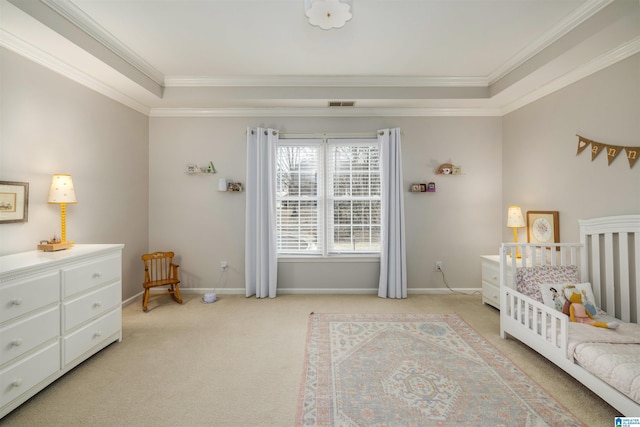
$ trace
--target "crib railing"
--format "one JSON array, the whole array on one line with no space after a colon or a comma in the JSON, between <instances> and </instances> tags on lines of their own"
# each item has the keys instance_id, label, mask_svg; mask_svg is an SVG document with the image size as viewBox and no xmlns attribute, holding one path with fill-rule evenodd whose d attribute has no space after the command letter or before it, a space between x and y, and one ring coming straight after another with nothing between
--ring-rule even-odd
<instances>
[{"instance_id":1,"label":"crib railing","mask_svg":"<svg viewBox=\"0 0 640 427\"><path fill-rule=\"evenodd\" d=\"M562 355L565 359L567 355L569 318L562 313L508 287L501 287L500 333L502 338L506 338L508 333L518 337L518 339L538 351L546 357ZM543 340L547 345L541 345Z\"/></svg>"}]
</instances>

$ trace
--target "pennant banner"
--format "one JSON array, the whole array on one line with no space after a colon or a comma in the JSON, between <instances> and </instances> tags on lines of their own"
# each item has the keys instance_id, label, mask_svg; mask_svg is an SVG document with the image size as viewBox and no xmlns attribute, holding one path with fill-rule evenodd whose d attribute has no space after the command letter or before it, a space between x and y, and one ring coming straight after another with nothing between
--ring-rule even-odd
<instances>
[{"instance_id":1,"label":"pennant banner","mask_svg":"<svg viewBox=\"0 0 640 427\"><path fill-rule=\"evenodd\" d=\"M625 149L629 163L630 169L634 164L638 156L640 149L640 147L625 147Z\"/></svg>"},{"instance_id":2,"label":"pennant banner","mask_svg":"<svg viewBox=\"0 0 640 427\"><path fill-rule=\"evenodd\" d=\"M608 165L610 165L620 152L624 150L626 154L629 164L629 168L633 167L640 153L640 147L619 146L606 144L591 140L578 135L578 142L577 155L583 152L587 147L591 146L591 153L592 161L603 151L607 151Z\"/></svg>"}]
</instances>

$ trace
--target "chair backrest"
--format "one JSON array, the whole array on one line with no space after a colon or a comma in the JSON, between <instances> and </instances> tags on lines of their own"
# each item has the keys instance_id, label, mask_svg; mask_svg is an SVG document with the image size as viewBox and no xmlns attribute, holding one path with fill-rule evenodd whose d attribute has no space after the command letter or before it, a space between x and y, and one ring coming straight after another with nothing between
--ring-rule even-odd
<instances>
[{"instance_id":1,"label":"chair backrest","mask_svg":"<svg viewBox=\"0 0 640 427\"><path fill-rule=\"evenodd\" d=\"M174 270L172 267L173 263L174 252L155 252L153 253L141 255L144 263L145 271L145 283L158 281L172 279Z\"/></svg>"}]
</instances>

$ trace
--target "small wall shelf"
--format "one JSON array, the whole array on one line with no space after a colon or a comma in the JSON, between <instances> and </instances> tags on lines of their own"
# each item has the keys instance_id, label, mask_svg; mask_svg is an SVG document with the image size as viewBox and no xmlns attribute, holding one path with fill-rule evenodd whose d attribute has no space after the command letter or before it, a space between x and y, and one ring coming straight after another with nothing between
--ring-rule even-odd
<instances>
[{"instance_id":1,"label":"small wall shelf","mask_svg":"<svg viewBox=\"0 0 640 427\"><path fill-rule=\"evenodd\" d=\"M457 166L450 163L445 163L441 165L440 165L434 174L439 175L462 175L462 166Z\"/></svg>"},{"instance_id":2,"label":"small wall shelf","mask_svg":"<svg viewBox=\"0 0 640 427\"><path fill-rule=\"evenodd\" d=\"M200 167L196 164L187 164L186 167L186 173L189 174L213 174L217 173L214 166L212 162L210 161L207 166L203 167Z\"/></svg>"},{"instance_id":3,"label":"small wall shelf","mask_svg":"<svg viewBox=\"0 0 640 427\"><path fill-rule=\"evenodd\" d=\"M411 186L409 190L410 192L419 193L432 193L436 192L436 186L434 182L429 182L427 183L415 183L411 184Z\"/></svg>"},{"instance_id":4,"label":"small wall shelf","mask_svg":"<svg viewBox=\"0 0 640 427\"><path fill-rule=\"evenodd\" d=\"M218 191L223 192L242 192L243 190L243 186L241 182L229 181L223 178L220 178L218 184Z\"/></svg>"}]
</instances>

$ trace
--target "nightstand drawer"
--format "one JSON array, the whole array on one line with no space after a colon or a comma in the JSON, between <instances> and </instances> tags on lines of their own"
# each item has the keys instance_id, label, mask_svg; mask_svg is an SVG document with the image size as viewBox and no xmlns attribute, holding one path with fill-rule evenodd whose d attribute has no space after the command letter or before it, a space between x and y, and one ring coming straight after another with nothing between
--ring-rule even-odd
<instances>
[{"instance_id":1,"label":"nightstand drawer","mask_svg":"<svg viewBox=\"0 0 640 427\"><path fill-rule=\"evenodd\" d=\"M499 264L490 264L483 261L482 268L482 280L487 282L492 285L499 287Z\"/></svg>"},{"instance_id":2,"label":"nightstand drawer","mask_svg":"<svg viewBox=\"0 0 640 427\"><path fill-rule=\"evenodd\" d=\"M0 329L0 364L3 364L25 353L51 339L59 336L59 306L54 307L18 322L12 323L5 327Z\"/></svg>"},{"instance_id":3,"label":"nightstand drawer","mask_svg":"<svg viewBox=\"0 0 640 427\"><path fill-rule=\"evenodd\" d=\"M482 293L483 301L492 305L495 307L500 307L500 290L499 286L495 286L483 280L482 287Z\"/></svg>"},{"instance_id":4,"label":"nightstand drawer","mask_svg":"<svg viewBox=\"0 0 640 427\"><path fill-rule=\"evenodd\" d=\"M99 260L62 270L63 298L66 298L75 294L109 282L121 278L121 258L118 256L112 256L107 258L103 258Z\"/></svg>"},{"instance_id":5,"label":"nightstand drawer","mask_svg":"<svg viewBox=\"0 0 640 427\"><path fill-rule=\"evenodd\" d=\"M60 289L59 284L59 273L57 272L29 279L18 280L9 283L0 288L0 323L24 314L44 306L58 302Z\"/></svg>"},{"instance_id":6,"label":"nightstand drawer","mask_svg":"<svg viewBox=\"0 0 640 427\"><path fill-rule=\"evenodd\" d=\"M63 333L67 332L80 324L113 308L121 303L121 285L119 281L106 287L99 289L81 297L63 304Z\"/></svg>"}]
</instances>

